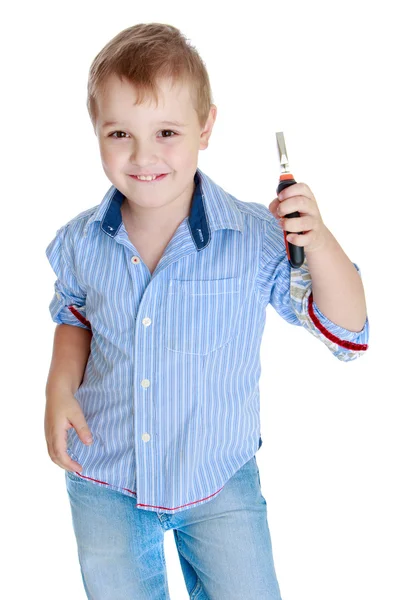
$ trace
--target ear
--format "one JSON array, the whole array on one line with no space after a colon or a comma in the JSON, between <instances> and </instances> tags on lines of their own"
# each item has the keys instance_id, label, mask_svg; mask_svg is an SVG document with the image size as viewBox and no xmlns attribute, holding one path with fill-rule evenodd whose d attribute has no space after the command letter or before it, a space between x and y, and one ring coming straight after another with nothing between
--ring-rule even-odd
<instances>
[{"instance_id":1,"label":"ear","mask_svg":"<svg viewBox=\"0 0 415 600\"><path fill-rule=\"evenodd\" d=\"M201 133L200 144L200 150L207 149L210 136L212 132L213 126L215 122L217 114L217 109L216 105L212 104L210 108L209 115L206 122L204 129Z\"/></svg>"}]
</instances>

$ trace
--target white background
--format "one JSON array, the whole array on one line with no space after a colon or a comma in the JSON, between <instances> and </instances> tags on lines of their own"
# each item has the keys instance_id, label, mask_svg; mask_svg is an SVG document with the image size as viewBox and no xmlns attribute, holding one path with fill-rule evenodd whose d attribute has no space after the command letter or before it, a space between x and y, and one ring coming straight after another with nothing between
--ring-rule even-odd
<instances>
[{"instance_id":1,"label":"white background","mask_svg":"<svg viewBox=\"0 0 415 600\"><path fill-rule=\"evenodd\" d=\"M297 181L307 183L315 194L323 219L351 260L361 267L371 328L368 353L354 362L341 363L311 334L282 320L270 305L262 344L261 415L263 445L257 455L263 494L266 499L276 568L283 600L415 600L414 563L414 496L413 290L414 154L413 29L408 2L257 1L249 5L239 2L129 2L21 2L2 10L1 144L2 188L1 201L2 289L2 508L3 584L7 598L85 599L63 470L49 459L43 433L44 395L55 327L48 312L55 278L44 251L59 227L78 213L98 204L111 184L102 170L96 139L86 109L87 70L96 54L117 32L136 23L156 21L175 25L196 45L208 69L218 114L208 150L200 152L199 167L221 186L241 200L268 204L276 197L279 170L274 132L284 130L291 170ZM188 599L172 530L164 538L171 600Z\"/></svg>"}]
</instances>

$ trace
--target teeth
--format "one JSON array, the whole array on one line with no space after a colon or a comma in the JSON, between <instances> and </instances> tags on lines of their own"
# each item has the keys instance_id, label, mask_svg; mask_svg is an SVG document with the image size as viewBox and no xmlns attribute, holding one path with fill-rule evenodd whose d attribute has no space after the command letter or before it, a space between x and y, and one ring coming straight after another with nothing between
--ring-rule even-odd
<instances>
[{"instance_id":1,"label":"teeth","mask_svg":"<svg viewBox=\"0 0 415 600\"><path fill-rule=\"evenodd\" d=\"M157 176L155 175L153 176L137 176L138 179L149 181L154 180Z\"/></svg>"}]
</instances>

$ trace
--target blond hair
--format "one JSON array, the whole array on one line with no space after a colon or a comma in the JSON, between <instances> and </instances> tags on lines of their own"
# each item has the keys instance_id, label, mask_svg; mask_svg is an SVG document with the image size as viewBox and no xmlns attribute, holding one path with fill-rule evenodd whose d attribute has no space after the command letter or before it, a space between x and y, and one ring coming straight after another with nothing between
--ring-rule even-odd
<instances>
[{"instance_id":1,"label":"blond hair","mask_svg":"<svg viewBox=\"0 0 415 600\"><path fill-rule=\"evenodd\" d=\"M141 103L147 94L158 103L158 78L172 78L173 83L188 83L194 108L198 116L201 129L205 126L213 100L209 77L204 63L194 46L189 43L187 38L175 26L159 23L141 23L125 29L109 41L97 55L90 66L87 89L87 108L95 130L97 116L97 97L104 88L108 77L114 74L129 81L137 87L137 103Z\"/></svg>"}]
</instances>

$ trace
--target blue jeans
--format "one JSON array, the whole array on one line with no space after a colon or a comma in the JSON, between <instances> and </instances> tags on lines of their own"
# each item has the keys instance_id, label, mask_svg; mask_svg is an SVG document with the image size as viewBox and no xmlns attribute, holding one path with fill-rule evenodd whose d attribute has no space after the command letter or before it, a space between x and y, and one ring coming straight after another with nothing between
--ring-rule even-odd
<instances>
[{"instance_id":1,"label":"blue jeans","mask_svg":"<svg viewBox=\"0 0 415 600\"><path fill-rule=\"evenodd\" d=\"M234 474L219 493L209 502L171 515L161 512L148 511L135 507L136 499L96 484L66 471L66 481L83 582L88 600L170 600L164 551L164 532L172 529L186 586L191 600L281 600L273 559L271 542L267 519L266 501L261 493L259 472L255 456Z\"/></svg>"}]
</instances>

